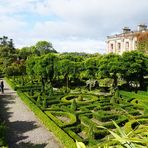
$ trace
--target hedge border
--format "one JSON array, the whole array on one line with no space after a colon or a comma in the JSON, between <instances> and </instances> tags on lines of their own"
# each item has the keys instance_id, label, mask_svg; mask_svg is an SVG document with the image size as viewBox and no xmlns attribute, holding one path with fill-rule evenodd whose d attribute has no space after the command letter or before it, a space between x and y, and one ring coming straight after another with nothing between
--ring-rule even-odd
<instances>
[{"instance_id":1,"label":"hedge border","mask_svg":"<svg viewBox=\"0 0 148 148\"><path fill-rule=\"evenodd\" d=\"M98 97L96 95L84 94L69 94L61 98L61 102L68 103L66 104L71 104L73 100L67 100L68 97L72 97L75 96L76 97L75 100L76 98L76 103L79 104L83 105L84 104L88 104L98 100ZM77 97L79 97L79 95L84 96L82 97L87 96L88 98L92 98L91 99L86 101L87 100L83 101L79 101Z\"/></svg>"},{"instance_id":2,"label":"hedge border","mask_svg":"<svg viewBox=\"0 0 148 148\"><path fill-rule=\"evenodd\" d=\"M13 83L15 82L13 82L8 78L6 77L4 78L11 88L16 91L17 90L17 86Z\"/></svg>"},{"instance_id":3,"label":"hedge border","mask_svg":"<svg viewBox=\"0 0 148 148\"><path fill-rule=\"evenodd\" d=\"M74 114L67 112L57 111L59 112L49 111L45 111L46 115L48 116L56 123L61 127L65 127L73 124L76 123L76 116ZM70 120L70 122L63 122L55 116L52 114L58 115L65 116L69 118Z\"/></svg>"},{"instance_id":4,"label":"hedge border","mask_svg":"<svg viewBox=\"0 0 148 148\"><path fill-rule=\"evenodd\" d=\"M145 122L147 122L148 124L148 119L147 118L144 118L140 119L132 120L128 122L124 125L124 129L126 132L127 133L131 132L132 130L133 132L132 125L132 124L136 123L140 125L141 124Z\"/></svg>"}]
</instances>

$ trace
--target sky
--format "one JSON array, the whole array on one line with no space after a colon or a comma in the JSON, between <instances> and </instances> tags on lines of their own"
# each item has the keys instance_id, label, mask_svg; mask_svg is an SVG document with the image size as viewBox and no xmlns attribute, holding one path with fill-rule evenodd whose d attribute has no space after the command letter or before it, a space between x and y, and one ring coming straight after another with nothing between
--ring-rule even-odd
<instances>
[{"instance_id":1,"label":"sky","mask_svg":"<svg viewBox=\"0 0 148 148\"><path fill-rule=\"evenodd\" d=\"M7 36L13 39L16 48L20 48L35 45L39 41L45 40L52 43L54 48L59 52L78 52L95 53L97 52L102 53L106 53L106 36L116 34L121 32L123 27L129 27L133 30L137 30L137 25L142 24L148 25L148 0L0 0L0 36Z\"/></svg>"}]
</instances>

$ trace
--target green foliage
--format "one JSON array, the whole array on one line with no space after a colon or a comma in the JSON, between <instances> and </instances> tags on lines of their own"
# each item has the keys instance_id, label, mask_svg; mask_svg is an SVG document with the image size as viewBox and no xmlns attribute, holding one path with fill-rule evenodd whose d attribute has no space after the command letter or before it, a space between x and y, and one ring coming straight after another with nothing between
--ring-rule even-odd
<instances>
[{"instance_id":1,"label":"green foliage","mask_svg":"<svg viewBox=\"0 0 148 148\"><path fill-rule=\"evenodd\" d=\"M45 41L38 41L35 46L35 47L40 53L41 54L45 54L50 52L55 53L57 53L57 51L53 48L52 43Z\"/></svg>"},{"instance_id":2,"label":"green foliage","mask_svg":"<svg viewBox=\"0 0 148 148\"><path fill-rule=\"evenodd\" d=\"M127 121L128 123L128 117L124 116L126 115L121 115L118 119L117 121L116 119L116 123L121 126L123 126ZM115 125L111 122L105 122L107 123L103 123L103 126L107 128L112 128L110 129L115 128Z\"/></svg>"},{"instance_id":3,"label":"green foliage","mask_svg":"<svg viewBox=\"0 0 148 148\"><path fill-rule=\"evenodd\" d=\"M147 94L140 92L138 94L121 92L115 91L118 85L120 80L130 84L140 84L141 88L144 88L144 77L148 71L148 63L147 56L141 53L136 51L125 53L121 56L112 54L104 55L93 55L73 53L57 54L50 52L55 52L51 43L44 41L40 41L35 46L23 48L21 51L16 51L7 46L0 46L0 66L7 76L13 76L10 82L16 90L20 90L19 94L26 103L44 123L48 129L54 132L55 134L62 142L66 146L76 147L74 138L81 140L89 144L86 145L92 146L96 145L98 139L103 142L107 139L106 134L109 138L111 137L105 129L102 131L96 127L102 125L110 129L117 127L111 120L114 119L119 126L122 127L133 118L137 119L146 118L148 110L147 103ZM96 89L95 91L88 92L84 85L89 81L90 91L94 81L98 81L108 92L107 88L113 86L113 97L97 97L100 95L100 91ZM140 128L136 133L141 132L144 136L146 133ZM133 122L131 128L137 127L137 123ZM71 91L76 87L80 87L79 91ZM22 75L23 77L17 78L18 75ZM144 120L141 126L145 126ZM39 96L41 93L46 95ZM28 77L23 75L27 73ZM29 94L31 90L33 94ZM76 92L72 94L68 94L68 93ZM94 95L95 92L98 96ZM119 134L122 131L118 131Z\"/></svg>"},{"instance_id":4,"label":"green foliage","mask_svg":"<svg viewBox=\"0 0 148 148\"><path fill-rule=\"evenodd\" d=\"M131 119L134 118L138 119L147 118L145 114L143 117L143 109L138 106L141 101L147 101L147 99L143 97L146 94L141 92L140 94L130 93L122 91L116 97L117 100L120 95L120 104L115 103L117 102L110 103L111 99L111 96L103 96L99 97L94 95L78 93L69 94L64 96L60 93L56 93L61 90L59 89L53 92L55 93L50 96L44 95L39 106L42 110L41 112L50 120L62 131L73 141L77 140L85 143L91 147L95 147L97 143L101 142L108 146L113 145L118 146L116 142L112 142L112 138L107 130L101 130L96 126L101 125L109 129L115 129L116 127L111 120L115 119L115 121L119 126L124 128L125 124L130 122ZM39 90L36 89L31 97L29 91L24 93L20 92L22 95L35 105L38 101L38 97L40 93L41 89ZM138 105L136 107L133 102L138 99L136 97L143 98L138 100ZM137 124L133 122L134 123L130 125L133 130L136 126L137 128ZM111 137L111 142L107 144L107 135L109 138ZM146 121L141 122L144 127ZM137 132L141 133L142 129L139 129ZM62 141L66 140L64 136L63 137ZM36 85L32 83L32 88ZM142 132L144 136L147 133ZM31 88L30 82L28 86ZM137 95L134 98L133 95ZM14 81L17 82L17 79ZM39 118L42 120L42 117ZM55 130L57 132L55 127L54 131ZM44 102L46 106L44 106ZM44 118L43 121L44 123Z\"/></svg>"},{"instance_id":5,"label":"green foliage","mask_svg":"<svg viewBox=\"0 0 148 148\"><path fill-rule=\"evenodd\" d=\"M10 81L12 80L6 77L5 78L6 82L8 83L13 90L17 90L17 87L15 83L13 82L15 81Z\"/></svg>"},{"instance_id":6,"label":"green foliage","mask_svg":"<svg viewBox=\"0 0 148 148\"><path fill-rule=\"evenodd\" d=\"M118 119L118 115L115 115L114 113L114 115L110 113L110 115L108 112L108 114L102 111L95 113L93 113L93 117L103 122L106 122L112 120L110 119L114 120Z\"/></svg>"},{"instance_id":7,"label":"green foliage","mask_svg":"<svg viewBox=\"0 0 148 148\"><path fill-rule=\"evenodd\" d=\"M8 40L8 37L6 36L4 36L0 38L0 46L3 46L1 47L6 46L13 49L14 47L13 39Z\"/></svg>"},{"instance_id":8,"label":"green foliage","mask_svg":"<svg viewBox=\"0 0 148 148\"><path fill-rule=\"evenodd\" d=\"M87 79L95 79L97 75L96 76L99 66L98 58L100 57L91 57L87 59L86 59L84 63L84 66L87 72Z\"/></svg>"},{"instance_id":9,"label":"green foliage","mask_svg":"<svg viewBox=\"0 0 148 148\"><path fill-rule=\"evenodd\" d=\"M65 128L65 130L69 135L75 139L77 139L79 141L83 141L83 139L77 134L70 129L69 128Z\"/></svg>"},{"instance_id":10,"label":"green foliage","mask_svg":"<svg viewBox=\"0 0 148 148\"><path fill-rule=\"evenodd\" d=\"M81 95L78 96L78 101L83 101L83 96Z\"/></svg>"},{"instance_id":11,"label":"green foliage","mask_svg":"<svg viewBox=\"0 0 148 148\"><path fill-rule=\"evenodd\" d=\"M111 87L113 83L113 80L110 78L106 78L102 79L99 79L99 86L102 87Z\"/></svg>"},{"instance_id":12,"label":"green foliage","mask_svg":"<svg viewBox=\"0 0 148 148\"><path fill-rule=\"evenodd\" d=\"M16 61L17 57L15 47L14 49L13 39L11 39L9 40L7 36L4 36L0 38L0 67L2 67L2 73L4 73L5 69L9 66L15 61Z\"/></svg>"},{"instance_id":13,"label":"green foliage","mask_svg":"<svg viewBox=\"0 0 148 148\"><path fill-rule=\"evenodd\" d=\"M30 46L32 47L24 47L18 51L18 55L19 59L24 59L25 60L29 57L35 55L39 55L39 50L38 52L35 48L35 46Z\"/></svg>"},{"instance_id":14,"label":"green foliage","mask_svg":"<svg viewBox=\"0 0 148 148\"><path fill-rule=\"evenodd\" d=\"M118 78L117 73L120 73L121 69L120 66L121 62L120 62L121 60L119 59L121 59L119 55L109 54L101 58L100 63L99 72L100 76L104 78L107 77L112 78L114 80L112 85L114 86L112 87L116 87L117 85L117 80Z\"/></svg>"},{"instance_id":15,"label":"green foliage","mask_svg":"<svg viewBox=\"0 0 148 148\"><path fill-rule=\"evenodd\" d=\"M37 105L40 106L41 104L41 96L39 95L37 99Z\"/></svg>"},{"instance_id":16,"label":"green foliage","mask_svg":"<svg viewBox=\"0 0 148 148\"><path fill-rule=\"evenodd\" d=\"M89 133L88 137L91 142L94 138L94 136L93 127L94 129L93 125L89 127L89 130L88 135Z\"/></svg>"},{"instance_id":17,"label":"green foliage","mask_svg":"<svg viewBox=\"0 0 148 148\"><path fill-rule=\"evenodd\" d=\"M43 103L43 108L46 108L47 106L47 100L48 99L44 98Z\"/></svg>"},{"instance_id":18,"label":"green foliage","mask_svg":"<svg viewBox=\"0 0 148 148\"><path fill-rule=\"evenodd\" d=\"M79 104L88 104L97 100L98 100L98 97L94 95L82 94L69 94L67 95L62 98L61 99L62 102L67 103L69 104L73 102L73 99L76 99L76 103ZM81 99L80 97L81 95Z\"/></svg>"},{"instance_id":19,"label":"green foliage","mask_svg":"<svg viewBox=\"0 0 148 148\"><path fill-rule=\"evenodd\" d=\"M138 102L138 106L144 108L144 114L146 115L148 111L148 105L147 107L148 101L148 96L142 93L143 94L137 94L133 92L120 91L120 94L126 98L134 98L138 99L133 101L135 102L131 102L136 105L137 105Z\"/></svg>"},{"instance_id":20,"label":"green foliage","mask_svg":"<svg viewBox=\"0 0 148 148\"><path fill-rule=\"evenodd\" d=\"M66 112L58 111L54 112L56 111L45 111L45 112L58 126L63 127L68 127L66 126L73 125L76 121L76 116L74 114ZM64 122L57 118L56 116L64 117L68 118L68 122Z\"/></svg>"},{"instance_id":21,"label":"green foliage","mask_svg":"<svg viewBox=\"0 0 148 148\"><path fill-rule=\"evenodd\" d=\"M0 122L0 147L5 147L7 145L6 138L6 134L7 130L6 125L3 125L5 124Z\"/></svg>"},{"instance_id":22,"label":"green foliage","mask_svg":"<svg viewBox=\"0 0 148 148\"><path fill-rule=\"evenodd\" d=\"M77 107L77 104L75 98L71 104L71 107L72 111L76 111Z\"/></svg>"},{"instance_id":23,"label":"green foliage","mask_svg":"<svg viewBox=\"0 0 148 148\"><path fill-rule=\"evenodd\" d=\"M115 96L114 94L115 98L119 98L119 92L118 88L115 92Z\"/></svg>"},{"instance_id":24,"label":"green foliage","mask_svg":"<svg viewBox=\"0 0 148 148\"><path fill-rule=\"evenodd\" d=\"M142 139L139 139L134 137L130 137L130 136L132 132L131 132L127 134L126 134L124 130L119 127L117 123L113 121L113 123L119 133L119 134L114 132L110 130L108 130L114 137L116 141L120 142L123 147L129 148L133 147L132 148L140 147L144 147L147 146L148 139L147 141L146 138ZM146 146L141 146L144 144ZM103 126L102 128L104 128Z\"/></svg>"},{"instance_id":25,"label":"green foliage","mask_svg":"<svg viewBox=\"0 0 148 148\"><path fill-rule=\"evenodd\" d=\"M64 86L61 88L60 87L60 91L64 94L66 94L70 92L70 88L68 88Z\"/></svg>"},{"instance_id":26,"label":"green foliage","mask_svg":"<svg viewBox=\"0 0 148 148\"><path fill-rule=\"evenodd\" d=\"M130 81L138 81L142 89L144 86L144 75L147 74L148 71L147 70L148 64L146 56L140 52L136 51L132 51L134 52L127 52L123 53L122 58L122 63L121 67L122 71L122 76L128 83L128 85Z\"/></svg>"},{"instance_id":27,"label":"green foliage","mask_svg":"<svg viewBox=\"0 0 148 148\"><path fill-rule=\"evenodd\" d=\"M6 66L8 67L4 69L5 74L7 77L11 76L15 76L24 75L26 73L26 69L24 61L20 61L17 63L13 63L9 66Z\"/></svg>"},{"instance_id":28,"label":"green foliage","mask_svg":"<svg viewBox=\"0 0 148 148\"><path fill-rule=\"evenodd\" d=\"M86 148L86 145L85 147L84 143L76 141L76 144L77 148Z\"/></svg>"}]
</instances>

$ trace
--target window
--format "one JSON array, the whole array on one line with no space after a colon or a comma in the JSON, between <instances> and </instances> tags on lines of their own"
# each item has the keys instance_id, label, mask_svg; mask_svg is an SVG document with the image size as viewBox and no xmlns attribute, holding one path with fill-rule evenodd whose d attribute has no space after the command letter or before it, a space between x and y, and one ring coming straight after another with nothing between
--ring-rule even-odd
<instances>
[{"instance_id":1,"label":"window","mask_svg":"<svg viewBox=\"0 0 148 148\"><path fill-rule=\"evenodd\" d=\"M138 45L137 41L135 41L135 49L137 49L137 45Z\"/></svg>"},{"instance_id":2,"label":"window","mask_svg":"<svg viewBox=\"0 0 148 148\"><path fill-rule=\"evenodd\" d=\"M129 42L126 42L125 47L126 50L129 50Z\"/></svg>"},{"instance_id":3,"label":"window","mask_svg":"<svg viewBox=\"0 0 148 148\"><path fill-rule=\"evenodd\" d=\"M111 52L113 52L114 46L115 45L111 44L110 45Z\"/></svg>"},{"instance_id":4,"label":"window","mask_svg":"<svg viewBox=\"0 0 148 148\"><path fill-rule=\"evenodd\" d=\"M120 53L121 47L121 43L118 43L118 47L117 48Z\"/></svg>"}]
</instances>

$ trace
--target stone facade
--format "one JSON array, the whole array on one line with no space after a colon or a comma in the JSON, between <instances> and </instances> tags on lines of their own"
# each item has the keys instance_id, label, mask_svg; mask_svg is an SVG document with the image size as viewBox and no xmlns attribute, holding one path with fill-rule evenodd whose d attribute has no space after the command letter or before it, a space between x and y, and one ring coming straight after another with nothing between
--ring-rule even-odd
<instances>
[{"instance_id":1,"label":"stone facade","mask_svg":"<svg viewBox=\"0 0 148 148\"><path fill-rule=\"evenodd\" d=\"M137 49L137 35L142 32L147 32L148 30L146 25L138 25L138 30L134 31L130 31L132 30L127 27L124 27L123 30L124 31L120 34L118 34L110 36L107 37L107 53L113 53L122 54L124 52L135 50Z\"/></svg>"}]
</instances>

